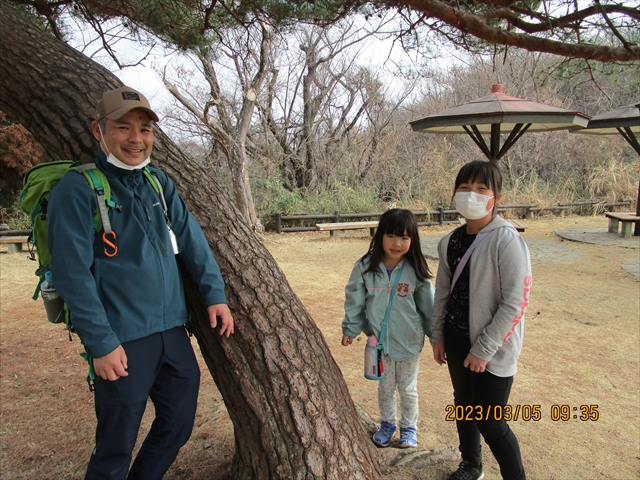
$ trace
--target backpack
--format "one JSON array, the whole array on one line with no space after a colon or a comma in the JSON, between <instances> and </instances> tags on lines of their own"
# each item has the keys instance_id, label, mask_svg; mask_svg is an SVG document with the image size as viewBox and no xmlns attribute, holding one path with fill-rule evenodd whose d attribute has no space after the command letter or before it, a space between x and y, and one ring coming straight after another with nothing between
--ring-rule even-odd
<instances>
[{"instance_id":1,"label":"backpack","mask_svg":"<svg viewBox=\"0 0 640 480\"><path fill-rule=\"evenodd\" d=\"M95 193L98 207L93 220L94 231L96 235L102 230L102 237L106 256L113 256L117 254L116 233L112 231L107 210L116 208L116 204L111 199L111 191L109 183L104 173L99 170L94 163L83 164L69 160L57 161L37 164L28 171L23 180L23 189L20 194L20 208L30 216L31 230L28 240L30 259L39 261L35 274L39 279L32 297L36 301L41 292L41 287L49 268L51 257L47 241L49 195L66 173L76 171L84 176ZM161 199L165 219L169 222L168 214L162 185L148 167L144 167L143 173ZM67 307L65 303L56 318L49 319L54 323L65 323L71 341L73 328ZM88 351L81 354L89 363L90 368L87 379L91 387L94 376L91 357Z\"/></svg>"}]
</instances>

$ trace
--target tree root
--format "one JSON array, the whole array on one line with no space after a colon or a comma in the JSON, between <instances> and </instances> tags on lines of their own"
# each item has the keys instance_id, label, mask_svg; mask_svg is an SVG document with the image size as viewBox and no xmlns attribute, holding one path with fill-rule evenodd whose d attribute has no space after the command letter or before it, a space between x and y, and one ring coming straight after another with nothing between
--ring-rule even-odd
<instances>
[{"instance_id":1,"label":"tree root","mask_svg":"<svg viewBox=\"0 0 640 480\"><path fill-rule=\"evenodd\" d=\"M448 446L440 447L429 450L411 448L411 449L398 448L397 440L393 440L387 448L378 448L380 463L380 467L384 474L388 474L399 469L406 468L421 468L441 463L456 463L460 461L460 457L458 449L452 446ZM356 407L361 423L367 432L372 435L377 431L378 425L358 404Z\"/></svg>"}]
</instances>

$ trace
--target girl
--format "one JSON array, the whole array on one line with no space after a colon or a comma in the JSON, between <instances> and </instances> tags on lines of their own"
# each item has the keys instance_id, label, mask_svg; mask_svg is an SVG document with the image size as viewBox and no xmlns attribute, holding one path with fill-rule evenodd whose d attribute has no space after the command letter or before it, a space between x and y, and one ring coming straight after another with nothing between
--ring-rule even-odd
<instances>
[{"instance_id":1,"label":"girl","mask_svg":"<svg viewBox=\"0 0 640 480\"><path fill-rule=\"evenodd\" d=\"M439 260L432 341L435 360L439 365L447 363L453 385L455 405L463 407L456 419L462 462L448 480L480 480L483 476L480 434L484 438L498 462L504 479L524 480L525 476L518 441L505 420L510 407L494 409L507 404L522 345L524 321L532 281L529 251L525 242L512 225L495 214L495 206L501 199L501 173L494 164L483 161L474 161L462 166L455 181L454 196L457 209L466 220L465 224L444 237L438 244ZM477 247L467 262L462 259L475 240ZM463 263L461 273L455 270Z\"/></svg>"},{"instance_id":2,"label":"girl","mask_svg":"<svg viewBox=\"0 0 640 480\"><path fill-rule=\"evenodd\" d=\"M431 275L421 250L416 219L409 210L393 209L382 214L376 233L371 241L368 251L355 265L346 288L345 317L342 323L342 346L352 345L353 339L363 332L377 344L388 303L392 302L384 344L385 377L379 381L378 392L381 426L373 436L373 442L382 447L387 447L396 430L396 389L400 392L401 408L400 431L400 448L417 447L417 430L418 408L417 379L419 367L419 355L423 347L425 334L430 336L431 317L433 312L434 292L430 279ZM399 280L396 291L390 292L398 274Z\"/></svg>"}]
</instances>

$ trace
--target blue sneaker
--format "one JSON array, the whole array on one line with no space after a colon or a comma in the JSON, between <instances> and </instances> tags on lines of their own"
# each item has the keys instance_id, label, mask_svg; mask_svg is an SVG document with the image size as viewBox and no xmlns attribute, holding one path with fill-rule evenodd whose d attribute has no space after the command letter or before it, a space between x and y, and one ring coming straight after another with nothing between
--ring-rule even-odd
<instances>
[{"instance_id":1,"label":"blue sneaker","mask_svg":"<svg viewBox=\"0 0 640 480\"><path fill-rule=\"evenodd\" d=\"M373 442L380 447L384 447L388 446L396 430L396 426L390 423L383 421L380 427L377 432L373 435Z\"/></svg>"},{"instance_id":2,"label":"blue sneaker","mask_svg":"<svg viewBox=\"0 0 640 480\"><path fill-rule=\"evenodd\" d=\"M402 448L414 448L418 446L416 428L410 427L402 428L401 426L400 431L400 437L399 446Z\"/></svg>"}]
</instances>

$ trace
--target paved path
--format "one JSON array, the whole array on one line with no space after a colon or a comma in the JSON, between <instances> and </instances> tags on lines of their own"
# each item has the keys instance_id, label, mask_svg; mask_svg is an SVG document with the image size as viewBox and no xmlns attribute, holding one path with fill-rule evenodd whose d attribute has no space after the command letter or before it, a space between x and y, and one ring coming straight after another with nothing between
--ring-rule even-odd
<instances>
[{"instance_id":1,"label":"paved path","mask_svg":"<svg viewBox=\"0 0 640 480\"><path fill-rule=\"evenodd\" d=\"M586 227L582 228L577 228L561 230L556 231L556 235L569 240L587 243L637 249L640 248L640 237L634 236L627 238L621 238L617 233L609 233L606 227Z\"/></svg>"},{"instance_id":2,"label":"paved path","mask_svg":"<svg viewBox=\"0 0 640 480\"><path fill-rule=\"evenodd\" d=\"M640 278L640 258L636 258L628 261L623 264L622 267L624 270L633 275Z\"/></svg>"},{"instance_id":3,"label":"paved path","mask_svg":"<svg viewBox=\"0 0 640 480\"><path fill-rule=\"evenodd\" d=\"M581 252L577 249L568 245L560 244L546 241L524 238L530 250L532 264L561 263L569 262L580 258ZM430 259L438 260L437 245L441 237L422 237L420 243L424 254Z\"/></svg>"},{"instance_id":4,"label":"paved path","mask_svg":"<svg viewBox=\"0 0 640 480\"><path fill-rule=\"evenodd\" d=\"M614 246L635 249L640 249L640 237L622 238L616 234L608 232L606 227L587 227L561 230L555 232L559 237L573 241L609 246ZM567 244L560 244L541 240L529 239L524 237L531 254L532 264L565 263L581 258L581 251ZM422 251L429 259L438 260L437 245L441 237L424 237L420 239ZM640 258L634 258L621 265L625 271L640 278Z\"/></svg>"}]
</instances>

